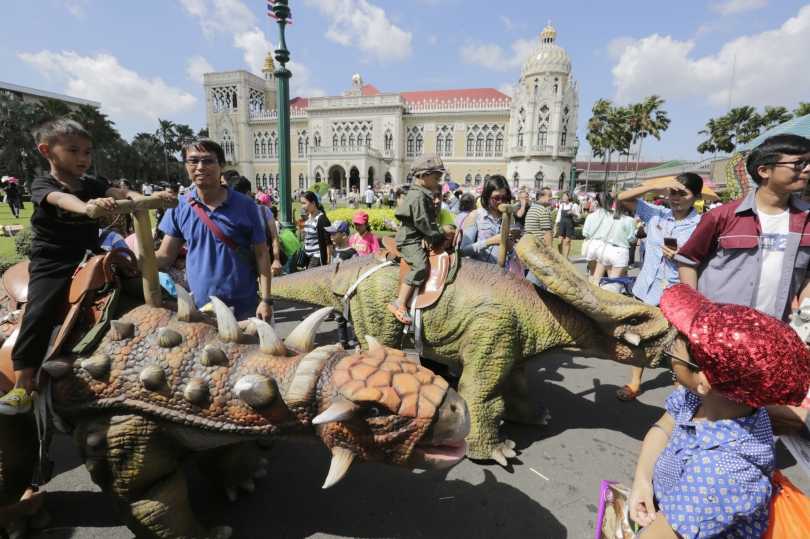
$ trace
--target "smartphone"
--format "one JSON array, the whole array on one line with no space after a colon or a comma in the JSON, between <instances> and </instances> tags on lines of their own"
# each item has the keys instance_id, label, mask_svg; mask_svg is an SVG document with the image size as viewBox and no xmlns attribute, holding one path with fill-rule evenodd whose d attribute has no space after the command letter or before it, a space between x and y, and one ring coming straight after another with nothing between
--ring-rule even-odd
<instances>
[{"instance_id":1,"label":"smartphone","mask_svg":"<svg viewBox=\"0 0 810 539\"><path fill-rule=\"evenodd\" d=\"M664 245L670 249L675 250L679 249L678 248L678 243L676 238L672 237L665 237L664 240Z\"/></svg>"}]
</instances>

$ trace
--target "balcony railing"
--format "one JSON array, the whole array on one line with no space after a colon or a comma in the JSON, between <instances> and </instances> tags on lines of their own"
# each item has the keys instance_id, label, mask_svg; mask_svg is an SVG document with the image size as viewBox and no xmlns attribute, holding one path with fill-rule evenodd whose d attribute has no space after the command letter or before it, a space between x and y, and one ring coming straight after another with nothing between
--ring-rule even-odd
<instances>
[{"instance_id":1,"label":"balcony railing","mask_svg":"<svg viewBox=\"0 0 810 539\"><path fill-rule=\"evenodd\" d=\"M409 113L463 112L477 111L481 112L494 111L508 111L510 107L511 99L466 99L456 99L446 100L429 100L405 103L405 111Z\"/></svg>"},{"instance_id":2,"label":"balcony railing","mask_svg":"<svg viewBox=\"0 0 810 539\"><path fill-rule=\"evenodd\" d=\"M336 155L347 156L345 155L366 156L376 158L383 158L383 152L369 146L339 146L335 147L329 146L322 146L320 147L314 147L310 148L310 155L314 157L320 157Z\"/></svg>"},{"instance_id":3,"label":"balcony railing","mask_svg":"<svg viewBox=\"0 0 810 539\"><path fill-rule=\"evenodd\" d=\"M249 111L249 120L278 120L278 112L275 108L270 110L264 109L263 110L253 111ZM307 115L306 109L296 108L290 108L290 118L305 118Z\"/></svg>"}]
</instances>

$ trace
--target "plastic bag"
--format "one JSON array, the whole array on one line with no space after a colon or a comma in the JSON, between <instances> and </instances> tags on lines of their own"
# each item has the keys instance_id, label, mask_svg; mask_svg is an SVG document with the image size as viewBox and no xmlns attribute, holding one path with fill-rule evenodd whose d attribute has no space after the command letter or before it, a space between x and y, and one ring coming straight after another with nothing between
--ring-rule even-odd
<instances>
[{"instance_id":1,"label":"plastic bag","mask_svg":"<svg viewBox=\"0 0 810 539\"><path fill-rule=\"evenodd\" d=\"M630 519L628 501L630 493L630 489L614 481L602 481L600 487L600 498L597 519L597 526L595 530L595 539L633 539L640 528L637 524Z\"/></svg>"},{"instance_id":2,"label":"plastic bag","mask_svg":"<svg viewBox=\"0 0 810 539\"><path fill-rule=\"evenodd\" d=\"M785 539L806 538L810 537L810 499L777 470L774 473L772 481L774 488L774 494L771 501L768 529L763 538L768 539Z\"/></svg>"}]
</instances>

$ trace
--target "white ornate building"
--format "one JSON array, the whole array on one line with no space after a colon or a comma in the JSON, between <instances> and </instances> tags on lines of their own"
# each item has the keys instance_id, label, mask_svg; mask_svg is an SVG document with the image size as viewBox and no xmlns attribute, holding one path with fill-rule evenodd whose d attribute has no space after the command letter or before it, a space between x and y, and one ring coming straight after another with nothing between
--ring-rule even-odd
<instances>
[{"instance_id":1,"label":"white ornate building","mask_svg":"<svg viewBox=\"0 0 810 539\"><path fill-rule=\"evenodd\" d=\"M341 96L291 99L292 189L306 189L319 180L344 189L355 186L363 189L370 184L383 188L409 182L408 171L413 158L428 151L440 154L453 181L471 186L481 185L488 175L504 174L513 186L565 188L575 158L578 91L571 73L571 62L565 51L555 43L556 30L549 25L542 31L537 48L525 62L513 99L493 88L382 93L370 84L365 84L358 73L352 77L352 87ZM210 136L222 144L228 161L259 188L278 185L278 143L276 97L273 60L268 56L263 70L264 79L243 70L205 74L204 81L207 103L207 123Z\"/></svg>"}]
</instances>

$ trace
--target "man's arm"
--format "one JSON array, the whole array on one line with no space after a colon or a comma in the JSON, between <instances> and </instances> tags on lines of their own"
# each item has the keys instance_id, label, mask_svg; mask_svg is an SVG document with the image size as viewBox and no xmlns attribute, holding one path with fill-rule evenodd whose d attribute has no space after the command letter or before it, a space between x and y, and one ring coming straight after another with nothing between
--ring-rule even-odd
<instances>
[{"instance_id":1,"label":"man's arm","mask_svg":"<svg viewBox=\"0 0 810 539\"><path fill-rule=\"evenodd\" d=\"M167 269L173 265L178 256L184 240L167 234L164 236L159 249L155 252L158 267L163 270Z\"/></svg>"},{"instance_id":2,"label":"man's arm","mask_svg":"<svg viewBox=\"0 0 810 539\"><path fill-rule=\"evenodd\" d=\"M254 245L254 255L256 260L259 283L259 294L261 299L256 311L256 316L261 319L270 322L272 316L271 293L271 282L272 278L269 251L266 243L258 243Z\"/></svg>"}]
</instances>

